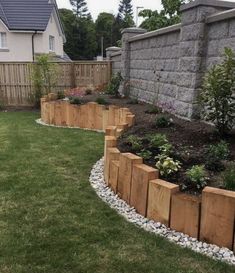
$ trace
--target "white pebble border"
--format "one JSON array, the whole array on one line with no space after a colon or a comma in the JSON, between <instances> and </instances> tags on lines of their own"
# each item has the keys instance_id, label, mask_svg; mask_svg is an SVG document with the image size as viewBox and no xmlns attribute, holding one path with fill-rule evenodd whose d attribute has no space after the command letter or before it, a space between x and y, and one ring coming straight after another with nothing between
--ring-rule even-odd
<instances>
[{"instance_id":1,"label":"white pebble border","mask_svg":"<svg viewBox=\"0 0 235 273\"><path fill-rule=\"evenodd\" d=\"M127 220L132 223L140 227L149 232L151 232L166 238L170 241L175 243L182 247L191 249L195 251L208 256L216 260L223 261L233 265L235 265L235 257L233 252L226 248L221 248L215 245L205 243L201 242L196 239L184 234L170 229L158 222L155 222L144 217L136 212L134 208L129 206L126 202L119 198L105 183L103 174L104 168L104 160L102 157L93 167L90 176L89 181L99 197L105 202L113 209L114 209Z\"/></svg>"},{"instance_id":2,"label":"white pebble border","mask_svg":"<svg viewBox=\"0 0 235 273\"><path fill-rule=\"evenodd\" d=\"M83 130L96 132L100 133L104 133L104 131L100 130L91 129L87 128L74 127L64 126L60 126L48 124L44 122L40 119L36 119L38 120L35 120L37 124L45 126L58 128L71 129L79 129Z\"/></svg>"}]
</instances>

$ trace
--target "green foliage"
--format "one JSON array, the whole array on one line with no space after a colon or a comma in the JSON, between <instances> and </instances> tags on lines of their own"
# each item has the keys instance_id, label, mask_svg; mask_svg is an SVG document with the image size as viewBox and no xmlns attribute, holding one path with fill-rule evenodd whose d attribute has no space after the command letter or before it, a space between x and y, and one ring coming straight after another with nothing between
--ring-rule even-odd
<instances>
[{"instance_id":1,"label":"green foliage","mask_svg":"<svg viewBox=\"0 0 235 273\"><path fill-rule=\"evenodd\" d=\"M224 167L222 161L227 159L229 155L229 150L228 143L224 142L226 141L221 141L221 142L215 145L210 145L206 153L206 167L208 170L215 171L220 171L224 169Z\"/></svg>"},{"instance_id":2,"label":"green foliage","mask_svg":"<svg viewBox=\"0 0 235 273\"><path fill-rule=\"evenodd\" d=\"M168 118L170 117L163 116L159 116L161 117L157 117L155 121L155 123L156 127L161 128L166 128L171 126L173 122L172 119Z\"/></svg>"},{"instance_id":3,"label":"green foliage","mask_svg":"<svg viewBox=\"0 0 235 273\"><path fill-rule=\"evenodd\" d=\"M205 167L202 165L196 165L191 168L192 169L187 170L186 174L188 179L199 189L203 189L207 184L208 178L207 179L206 174Z\"/></svg>"},{"instance_id":4,"label":"green foliage","mask_svg":"<svg viewBox=\"0 0 235 273\"><path fill-rule=\"evenodd\" d=\"M139 103L138 99L137 99L133 98L135 99L131 99L126 103L131 105L135 105L139 104Z\"/></svg>"},{"instance_id":5,"label":"green foliage","mask_svg":"<svg viewBox=\"0 0 235 273\"><path fill-rule=\"evenodd\" d=\"M149 135L148 138L151 147L157 149L162 149L160 148L169 143L168 142L166 135L162 134L155 134L153 135Z\"/></svg>"},{"instance_id":6,"label":"green foliage","mask_svg":"<svg viewBox=\"0 0 235 273\"><path fill-rule=\"evenodd\" d=\"M119 8L118 17L121 18L122 22L121 21L122 28L126 28L134 26L133 13L133 7L131 2L133 1L131 0L121 0L119 6Z\"/></svg>"},{"instance_id":7,"label":"green foliage","mask_svg":"<svg viewBox=\"0 0 235 273\"><path fill-rule=\"evenodd\" d=\"M83 104L82 103L81 99L78 97L74 97L70 98L70 104L79 105Z\"/></svg>"},{"instance_id":8,"label":"green foliage","mask_svg":"<svg viewBox=\"0 0 235 273\"><path fill-rule=\"evenodd\" d=\"M227 190L230 190L235 191L235 167L233 166L229 166L226 170L223 175L223 179L224 185Z\"/></svg>"},{"instance_id":9,"label":"green foliage","mask_svg":"<svg viewBox=\"0 0 235 273\"><path fill-rule=\"evenodd\" d=\"M101 54L101 39L103 38L104 49L114 45L113 28L113 26L115 22L115 17L114 15L110 13L103 12L99 14L95 23L96 31L96 36L98 47L98 53Z\"/></svg>"},{"instance_id":10,"label":"green foliage","mask_svg":"<svg viewBox=\"0 0 235 273\"><path fill-rule=\"evenodd\" d=\"M151 159L152 155L152 152L148 150L142 149L141 152L137 153L137 155L141 157L145 160L147 160Z\"/></svg>"},{"instance_id":11,"label":"green foliage","mask_svg":"<svg viewBox=\"0 0 235 273\"><path fill-rule=\"evenodd\" d=\"M106 99L102 97L98 97L96 100L97 103L101 105L108 105L109 104Z\"/></svg>"},{"instance_id":12,"label":"green foliage","mask_svg":"<svg viewBox=\"0 0 235 273\"><path fill-rule=\"evenodd\" d=\"M127 141L131 146L134 151L140 151L142 148L142 139L139 137L134 135L130 135L127 139Z\"/></svg>"},{"instance_id":13,"label":"green foliage","mask_svg":"<svg viewBox=\"0 0 235 273\"><path fill-rule=\"evenodd\" d=\"M41 97L50 93L54 91L57 82L58 70L58 66L50 61L50 56L45 54L44 54L37 57L36 61L37 62L32 65L32 76L33 88L33 92L30 96L30 100L34 105L35 107L39 108L40 106L40 101Z\"/></svg>"},{"instance_id":14,"label":"green foliage","mask_svg":"<svg viewBox=\"0 0 235 273\"><path fill-rule=\"evenodd\" d=\"M158 159L156 166L160 173L163 177L168 177L173 174L179 171L181 167L181 163L179 161L175 160L172 158L164 154L162 154L156 157L156 159Z\"/></svg>"},{"instance_id":15,"label":"green foliage","mask_svg":"<svg viewBox=\"0 0 235 273\"><path fill-rule=\"evenodd\" d=\"M75 13L77 17L86 17L90 16L90 13L88 11L87 4L85 0L69 0L71 5L72 5L74 13Z\"/></svg>"},{"instance_id":16,"label":"green foliage","mask_svg":"<svg viewBox=\"0 0 235 273\"><path fill-rule=\"evenodd\" d=\"M144 112L147 114L160 114L162 112L161 109L154 105L153 105L149 106L149 108Z\"/></svg>"},{"instance_id":17,"label":"green foliage","mask_svg":"<svg viewBox=\"0 0 235 273\"><path fill-rule=\"evenodd\" d=\"M112 76L111 80L106 90L107 93L111 95L114 95L115 97L119 97L119 88L121 83L123 79L121 73L120 72L116 73L116 74Z\"/></svg>"},{"instance_id":18,"label":"green foliage","mask_svg":"<svg viewBox=\"0 0 235 273\"><path fill-rule=\"evenodd\" d=\"M58 100L66 98L65 97L65 95L63 91L59 91L58 93L57 91L57 98Z\"/></svg>"},{"instance_id":19,"label":"green foliage","mask_svg":"<svg viewBox=\"0 0 235 273\"><path fill-rule=\"evenodd\" d=\"M214 123L219 133L223 135L227 133L232 129L235 119L235 97L233 93L235 86L235 65L234 54L232 50L228 48L225 48L225 57L224 61L220 64L213 67L208 73L205 77L203 85L203 89L200 98L200 102L203 108L203 118L209 121Z\"/></svg>"}]
</instances>

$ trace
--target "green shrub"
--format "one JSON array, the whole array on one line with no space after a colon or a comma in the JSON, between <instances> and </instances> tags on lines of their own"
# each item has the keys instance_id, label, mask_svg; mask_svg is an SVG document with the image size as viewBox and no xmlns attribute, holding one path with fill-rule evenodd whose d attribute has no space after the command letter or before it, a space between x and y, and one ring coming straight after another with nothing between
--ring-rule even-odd
<instances>
[{"instance_id":1,"label":"green shrub","mask_svg":"<svg viewBox=\"0 0 235 273\"><path fill-rule=\"evenodd\" d=\"M170 120L170 118L165 116L160 116L162 117L157 117L155 121L155 123L156 127L161 128L166 128L171 126L173 122L171 118Z\"/></svg>"},{"instance_id":2,"label":"green shrub","mask_svg":"<svg viewBox=\"0 0 235 273\"><path fill-rule=\"evenodd\" d=\"M148 139L150 143L150 145L152 148L159 149L166 144L168 144L168 141L166 135L162 134L153 134L155 135L150 135L149 134Z\"/></svg>"},{"instance_id":3,"label":"green shrub","mask_svg":"<svg viewBox=\"0 0 235 273\"><path fill-rule=\"evenodd\" d=\"M216 65L209 71L204 80L202 91L200 98L200 102L203 108L203 118L209 121L214 123L219 133L222 135L229 132L232 128L234 123L235 117L235 98L233 93L235 86L235 63L234 54L232 50L228 48L225 48L225 58L222 64Z\"/></svg>"},{"instance_id":4,"label":"green shrub","mask_svg":"<svg viewBox=\"0 0 235 273\"><path fill-rule=\"evenodd\" d=\"M78 97L74 97L70 99L70 104L79 105L83 104L82 103L81 99Z\"/></svg>"},{"instance_id":5,"label":"green shrub","mask_svg":"<svg viewBox=\"0 0 235 273\"><path fill-rule=\"evenodd\" d=\"M109 104L106 100L105 98L100 97L99 96L96 100L97 103L101 105L108 105Z\"/></svg>"},{"instance_id":6,"label":"green shrub","mask_svg":"<svg viewBox=\"0 0 235 273\"><path fill-rule=\"evenodd\" d=\"M229 150L228 145L229 144L224 141L221 141L221 142L215 145L210 145L207 151L206 156L206 167L208 170L215 171L222 171L224 168L224 164L223 166L222 160L226 160L228 158L229 154Z\"/></svg>"},{"instance_id":7,"label":"green shrub","mask_svg":"<svg viewBox=\"0 0 235 273\"><path fill-rule=\"evenodd\" d=\"M138 99L131 99L126 103L131 105L135 105L139 104L139 103Z\"/></svg>"},{"instance_id":8,"label":"green shrub","mask_svg":"<svg viewBox=\"0 0 235 273\"><path fill-rule=\"evenodd\" d=\"M110 82L106 90L106 93L112 95L116 96L114 97L119 97L119 88L121 83L123 79L120 72L119 72L112 77Z\"/></svg>"},{"instance_id":9,"label":"green shrub","mask_svg":"<svg viewBox=\"0 0 235 273\"><path fill-rule=\"evenodd\" d=\"M156 106L152 105L148 107L150 108L144 112L147 114L158 114L162 113L161 109Z\"/></svg>"},{"instance_id":10,"label":"green shrub","mask_svg":"<svg viewBox=\"0 0 235 273\"><path fill-rule=\"evenodd\" d=\"M127 139L127 141L131 146L134 151L139 151L141 150L143 145L142 144L142 139L139 137L134 135L130 135Z\"/></svg>"},{"instance_id":11,"label":"green shrub","mask_svg":"<svg viewBox=\"0 0 235 273\"><path fill-rule=\"evenodd\" d=\"M137 155L141 157L145 160L147 160L151 159L152 155L152 152L144 149L142 149L141 152L137 153Z\"/></svg>"},{"instance_id":12,"label":"green shrub","mask_svg":"<svg viewBox=\"0 0 235 273\"><path fill-rule=\"evenodd\" d=\"M181 163L179 161L175 160L172 158L164 154L162 154L155 158L158 159L156 166L160 173L163 177L168 177L168 176L173 174L179 171L181 167Z\"/></svg>"},{"instance_id":13,"label":"green shrub","mask_svg":"<svg viewBox=\"0 0 235 273\"><path fill-rule=\"evenodd\" d=\"M57 91L57 99L60 99L58 100L63 99L65 98L65 95L63 91L59 91L58 93Z\"/></svg>"},{"instance_id":14,"label":"green shrub","mask_svg":"<svg viewBox=\"0 0 235 273\"><path fill-rule=\"evenodd\" d=\"M203 189L207 184L208 178L207 179L206 174L205 167L202 165L196 165L191 168L192 169L187 170L186 175L189 180L199 189Z\"/></svg>"},{"instance_id":15,"label":"green shrub","mask_svg":"<svg viewBox=\"0 0 235 273\"><path fill-rule=\"evenodd\" d=\"M223 179L224 185L227 190L230 190L235 191L235 168L234 166L230 166L224 173L223 175Z\"/></svg>"}]
</instances>

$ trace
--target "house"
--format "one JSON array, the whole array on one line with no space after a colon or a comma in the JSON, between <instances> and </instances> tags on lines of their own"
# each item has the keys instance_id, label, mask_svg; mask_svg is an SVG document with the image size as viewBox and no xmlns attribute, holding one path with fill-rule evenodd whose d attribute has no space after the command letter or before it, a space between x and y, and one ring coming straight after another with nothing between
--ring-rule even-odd
<instances>
[{"instance_id":1,"label":"house","mask_svg":"<svg viewBox=\"0 0 235 273\"><path fill-rule=\"evenodd\" d=\"M64 53L63 46L65 42L65 36L59 16L56 0L0 0L0 62L12 62L10 61L19 62L34 61L37 54L48 54L50 53L59 59L68 58Z\"/></svg>"}]
</instances>

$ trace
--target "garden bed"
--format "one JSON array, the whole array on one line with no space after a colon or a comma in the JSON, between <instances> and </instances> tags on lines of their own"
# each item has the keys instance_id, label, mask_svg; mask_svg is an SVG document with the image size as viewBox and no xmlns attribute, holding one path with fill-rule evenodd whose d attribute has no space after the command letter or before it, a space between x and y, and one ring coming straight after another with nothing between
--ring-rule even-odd
<instances>
[{"instance_id":1,"label":"garden bed","mask_svg":"<svg viewBox=\"0 0 235 273\"><path fill-rule=\"evenodd\" d=\"M156 109L145 103L138 103L134 100L126 99L118 99L105 95L97 95L87 95L81 99L82 102L97 101L97 98L103 97L106 103L113 104L123 107L128 107L132 113L136 116L135 121L135 125L128 129L118 140L118 147L121 152L131 152L139 155L144 158L144 163L155 168L158 160L156 157L160 155L159 147L151 147L151 136L155 136L159 134L164 135L168 142L172 147L169 157L173 158L175 161L179 161L181 166L178 172L168 175L162 175L161 177L169 181L180 185L181 190L189 193L196 194L201 193L203 186L199 187L189 179L186 172L194 166L210 166L205 168L204 178L207 185L220 188L225 188L223 175L227 169L235 168L235 133L234 131L229 135L222 139L215 131L214 127L203 122L199 121L187 121L166 113L156 113ZM210 149L217 150L215 153L222 153L221 162L216 162L213 152L208 160L208 153ZM156 125L156 120L160 119L160 123L163 117L172 124L163 128ZM232 188L227 189L232 190Z\"/></svg>"}]
</instances>

